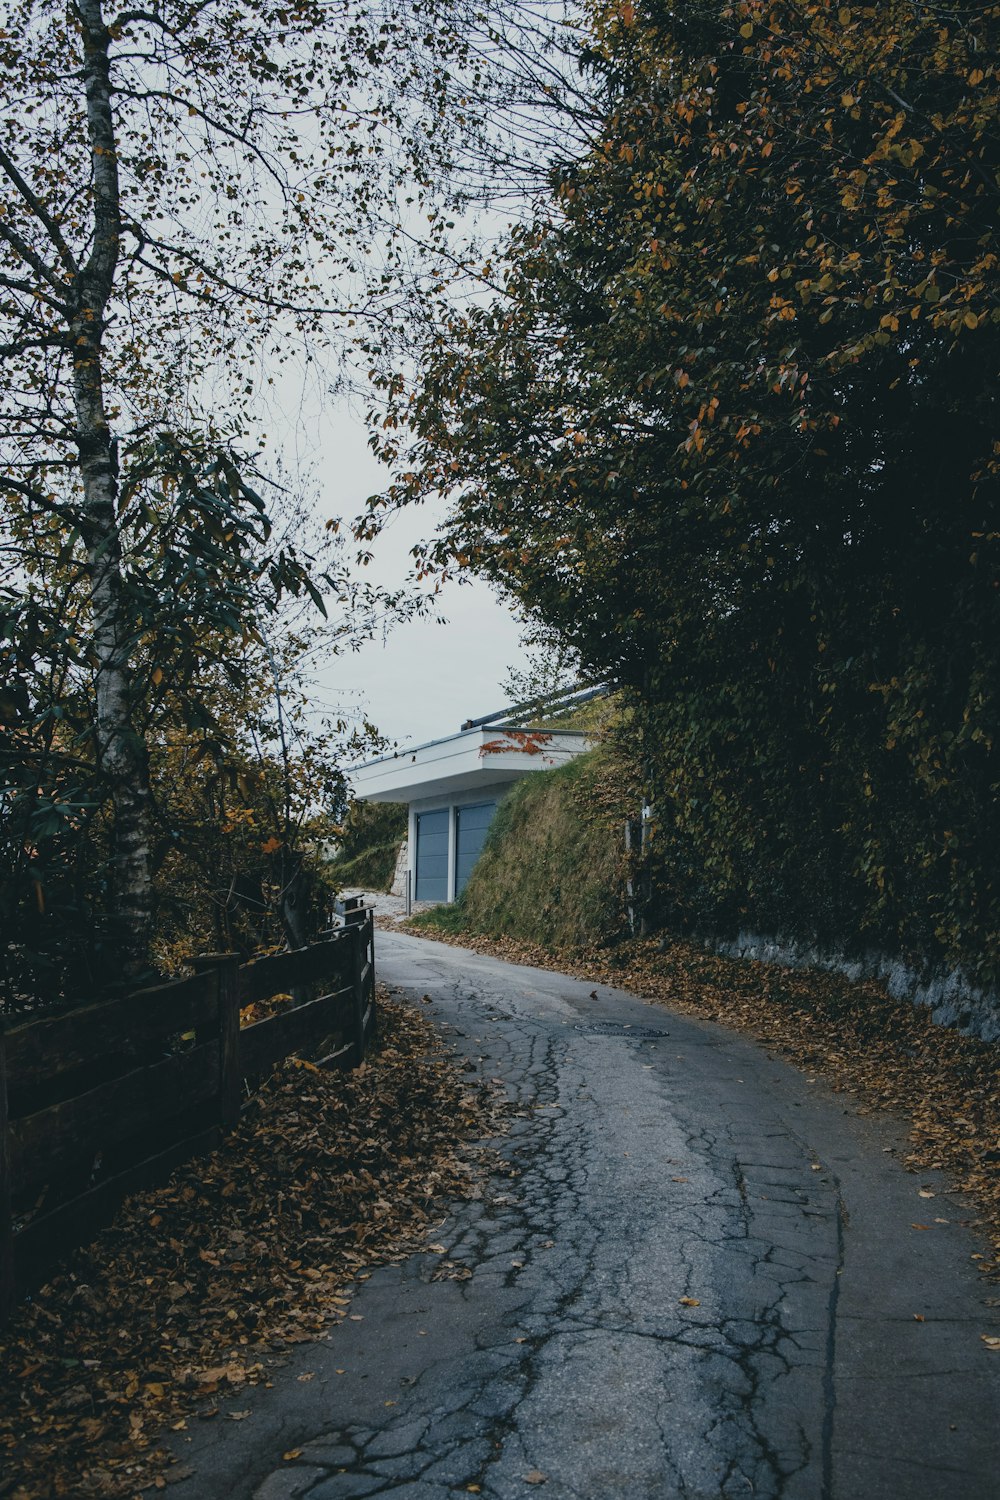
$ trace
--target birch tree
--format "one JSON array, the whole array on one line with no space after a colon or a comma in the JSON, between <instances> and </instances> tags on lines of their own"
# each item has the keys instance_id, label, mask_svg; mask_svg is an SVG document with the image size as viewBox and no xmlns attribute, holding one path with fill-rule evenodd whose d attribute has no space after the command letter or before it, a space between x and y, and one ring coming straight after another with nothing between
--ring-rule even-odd
<instances>
[{"instance_id":1,"label":"birch tree","mask_svg":"<svg viewBox=\"0 0 1000 1500\"><path fill-rule=\"evenodd\" d=\"M38 779L37 743L68 760L93 760L100 791L113 804L112 909L126 971L142 968L151 924L151 821L148 752L142 729L142 697L162 685L168 644L238 636L287 590L317 592L291 542L275 545L252 463L255 402L294 344L316 359L353 326L375 326L388 315L406 262L410 292L420 280L409 249L391 233L402 198L418 213L447 154L447 69L460 50L460 10L436 1L268 0L161 0L116 10L102 0L14 0L0 35L0 176L4 190L0 213L0 504L3 508L0 727L8 791ZM67 726L57 690L43 704L32 696L28 658L44 634L23 580L57 573L82 606L60 648L90 680L92 724ZM57 605L47 615L50 640L61 626Z\"/></svg>"}]
</instances>

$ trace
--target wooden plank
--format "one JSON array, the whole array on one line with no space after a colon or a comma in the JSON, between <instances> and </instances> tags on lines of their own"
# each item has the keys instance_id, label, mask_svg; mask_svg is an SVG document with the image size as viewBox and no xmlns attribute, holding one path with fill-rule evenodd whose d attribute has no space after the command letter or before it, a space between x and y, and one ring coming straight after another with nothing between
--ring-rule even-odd
<instances>
[{"instance_id":1,"label":"wooden plank","mask_svg":"<svg viewBox=\"0 0 1000 1500\"><path fill-rule=\"evenodd\" d=\"M351 928L354 940L354 992L352 998L352 1038L354 1045L353 1066L357 1067L363 1062L365 1053L364 1017L365 1001L364 977L366 966L367 944L367 934L365 924Z\"/></svg>"},{"instance_id":2,"label":"wooden plank","mask_svg":"<svg viewBox=\"0 0 1000 1500\"><path fill-rule=\"evenodd\" d=\"M244 1077L266 1072L288 1055L313 1051L325 1037L333 1033L347 1030L353 987L346 986L300 1006L290 1008L241 1030L239 1035L241 1072Z\"/></svg>"},{"instance_id":3,"label":"wooden plank","mask_svg":"<svg viewBox=\"0 0 1000 1500\"><path fill-rule=\"evenodd\" d=\"M327 1070L350 1068L353 1056L353 1041L346 1041L341 1043L331 1052L316 1060L316 1065Z\"/></svg>"},{"instance_id":4,"label":"wooden plank","mask_svg":"<svg viewBox=\"0 0 1000 1500\"><path fill-rule=\"evenodd\" d=\"M320 943L304 948L263 958L240 968L240 1002L243 1007L279 993L290 993L299 986L336 975L346 971L350 949L345 940L346 929L342 929L334 936Z\"/></svg>"},{"instance_id":5,"label":"wooden plank","mask_svg":"<svg viewBox=\"0 0 1000 1500\"><path fill-rule=\"evenodd\" d=\"M208 1154L219 1142L220 1130L214 1126L175 1143L168 1148L101 1183L87 1192L30 1221L14 1238L14 1252L18 1286L22 1291L41 1282L51 1271L59 1257L79 1245L85 1244L111 1220L116 1210L127 1196L144 1188L164 1183L172 1171L193 1157Z\"/></svg>"},{"instance_id":6,"label":"wooden plank","mask_svg":"<svg viewBox=\"0 0 1000 1500\"><path fill-rule=\"evenodd\" d=\"M59 1074L88 1067L98 1057L120 1056L123 1073L134 1056L157 1040L205 1025L214 1015L216 1000L215 982L211 976L198 975L20 1026L8 1031L8 1070L12 1085L23 1092Z\"/></svg>"},{"instance_id":7,"label":"wooden plank","mask_svg":"<svg viewBox=\"0 0 1000 1500\"><path fill-rule=\"evenodd\" d=\"M240 968L237 954L220 954L199 957L193 961L199 973L211 973L214 977L217 993L217 1020L215 1035L219 1051L219 1120L223 1130L233 1129L239 1118L242 1100L243 1078L240 1066L239 1036L240 1024Z\"/></svg>"},{"instance_id":8,"label":"wooden plank","mask_svg":"<svg viewBox=\"0 0 1000 1500\"><path fill-rule=\"evenodd\" d=\"M240 984L238 956L232 955L218 970L219 1040L219 1121L224 1132L234 1129L240 1118L243 1087L240 1050Z\"/></svg>"},{"instance_id":9,"label":"wooden plank","mask_svg":"<svg viewBox=\"0 0 1000 1500\"><path fill-rule=\"evenodd\" d=\"M12 1192L45 1183L61 1163L121 1142L138 1131L176 1115L216 1094L219 1081L219 1055L217 1043L212 1042L100 1085L86 1093L51 1106L10 1124Z\"/></svg>"},{"instance_id":10,"label":"wooden plank","mask_svg":"<svg viewBox=\"0 0 1000 1500\"><path fill-rule=\"evenodd\" d=\"M6 1038L0 1026L0 1324L8 1319L14 1307L16 1288L11 1201L10 1145L7 1114L6 1063Z\"/></svg>"}]
</instances>

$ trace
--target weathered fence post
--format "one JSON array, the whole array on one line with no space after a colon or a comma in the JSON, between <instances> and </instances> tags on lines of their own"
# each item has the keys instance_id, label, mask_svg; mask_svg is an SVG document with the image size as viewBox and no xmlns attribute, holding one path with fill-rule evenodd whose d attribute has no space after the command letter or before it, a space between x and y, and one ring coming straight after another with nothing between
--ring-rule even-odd
<instances>
[{"instance_id":1,"label":"weathered fence post","mask_svg":"<svg viewBox=\"0 0 1000 1500\"><path fill-rule=\"evenodd\" d=\"M6 1041L2 1025L0 1023L0 1324L12 1315L15 1301L15 1284L13 1226L11 1207L10 1161L10 1140L8 1124L8 1105L6 1059Z\"/></svg>"},{"instance_id":2,"label":"weathered fence post","mask_svg":"<svg viewBox=\"0 0 1000 1500\"><path fill-rule=\"evenodd\" d=\"M352 1020L353 1066L358 1067L365 1059L365 998L364 971L367 958L367 924L363 919L356 919L344 925L351 934L352 956Z\"/></svg>"},{"instance_id":3,"label":"weathered fence post","mask_svg":"<svg viewBox=\"0 0 1000 1500\"><path fill-rule=\"evenodd\" d=\"M195 958L192 962L196 972L212 971L216 974L217 990L217 1013L219 1060L219 1122L225 1131L233 1129L240 1119L243 1083L240 1064L240 1030L239 957L235 954L213 954Z\"/></svg>"}]
</instances>

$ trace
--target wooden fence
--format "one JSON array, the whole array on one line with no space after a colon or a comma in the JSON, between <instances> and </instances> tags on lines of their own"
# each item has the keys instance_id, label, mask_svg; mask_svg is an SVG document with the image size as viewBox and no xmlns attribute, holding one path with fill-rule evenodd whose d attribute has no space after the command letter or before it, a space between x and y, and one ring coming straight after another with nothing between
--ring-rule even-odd
<instances>
[{"instance_id":1,"label":"wooden fence","mask_svg":"<svg viewBox=\"0 0 1000 1500\"><path fill-rule=\"evenodd\" d=\"M109 1220L125 1195L162 1180L186 1159L210 1151L237 1122L246 1095L285 1057L301 1053L331 1067L355 1067L363 1058L375 1025L373 926L370 913L351 912L346 925L315 945L240 965L235 954L199 959L195 976L0 1031L0 1318L8 1317L18 1295L41 1283L70 1248L87 1242ZM280 994L293 997L266 1018L241 1028L240 1010Z\"/></svg>"}]
</instances>

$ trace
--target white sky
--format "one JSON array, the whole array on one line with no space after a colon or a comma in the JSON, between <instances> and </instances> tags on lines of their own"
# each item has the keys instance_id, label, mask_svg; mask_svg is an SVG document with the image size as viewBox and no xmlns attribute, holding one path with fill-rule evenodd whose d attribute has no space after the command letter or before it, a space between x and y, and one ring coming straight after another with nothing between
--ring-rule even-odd
<instances>
[{"instance_id":1,"label":"white sky","mask_svg":"<svg viewBox=\"0 0 1000 1500\"><path fill-rule=\"evenodd\" d=\"M434 618L418 619L392 628L385 641L372 641L355 652L332 658L318 676L323 700L358 717L365 713L390 740L417 744L458 731L464 720L504 708L508 700L500 685L510 667L525 665L519 626L509 607L480 582L446 585L434 614L445 614L448 623L438 624ZM316 418L315 474L319 489L322 519L337 515L347 519L359 514L367 497L385 487L388 474L368 449L364 424L345 402L331 401ZM403 583L411 563L409 548L433 530L434 516L426 507L394 516L382 536L371 545L376 560L364 571L373 581L393 588Z\"/></svg>"}]
</instances>

